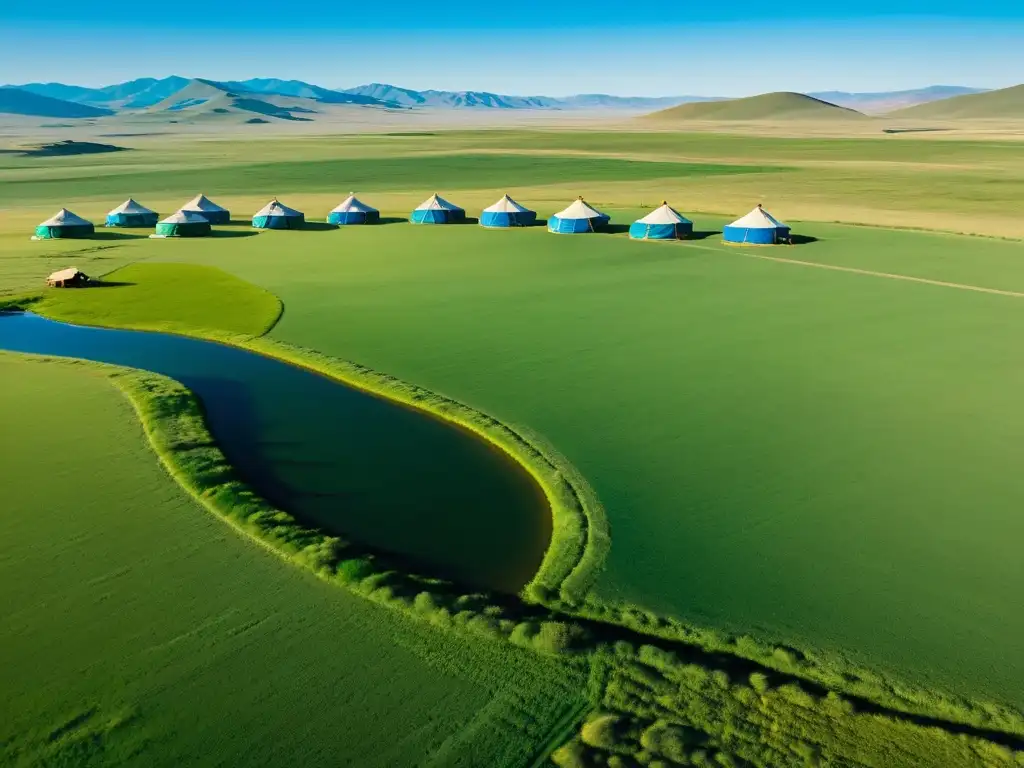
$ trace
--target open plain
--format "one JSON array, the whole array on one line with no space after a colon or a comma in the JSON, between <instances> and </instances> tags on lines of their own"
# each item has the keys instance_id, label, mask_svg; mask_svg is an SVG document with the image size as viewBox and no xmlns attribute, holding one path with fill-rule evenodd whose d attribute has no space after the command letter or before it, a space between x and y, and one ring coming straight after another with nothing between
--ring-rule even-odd
<instances>
[{"instance_id":1,"label":"open plain","mask_svg":"<svg viewBox=\"0 0 1024 768\"><path fill-rule=\"evenodd\" d=\"M97 764L190 762L268 764L291 748L357 765L411 764L539 765L587 718L579 736L554 754L562 765L653 763L680 754L755 764L1012 765L1024 751L1024 614L1020 612L1024 487L1015 452L1024 428L1019 340L1024 329L1024 142L892 135L784 137L669 130L638 121L627 130L497 129L333 136L117 138L124 152L53 157L0 154L0 300L61 321L287 345L356 364L465 405L541 445L584 478L608 525L610 544L588 566L585 595L525 594L505 606L491 636L463 632L419 597L417 622L381 596L319 581L235 535L162 472L132 409L98 368L3 355L1 371L5 451L19 459L0 468L14 514L0 517L3 584L12 587L57 565L44 617L20 602L0 638L4 658L79 643L81 656L6 672L32 706L8 705L0 746L15 766L84 749ZM201 191L232 211L233 222L198 240L151 240L148 230L100 230L89 240L29 242L33 227L63 205L94 222L129 195L166 215ZM409 210L436 191L473 216L505 192L546 218L580 195L613 218L609 232L566 238L535 227L506 231L408 224ZM794 229L796 245L741 249L721 243L721 227L759 202ZM229 680L240 732L272 727L245 746L211 723L196 731L195 687ZM694 238L670 243L632 242L624 229L664 199L694 220ZM273 196L306 213L306 230L256 233L246 219ZM318 223L351 190L382 211L381 225L337 228ZM45 275L69 265L122 285L79 291L42 291ZM505 621L580 623L571 643L524 642ZM714 697L708 711L748 712L746 730L695 712ZM383 557L403 550L384 525L370 544ZM70 668L92 670L54 699ZM169 278L166 264L217 268ZM56 419L49 403L89 403ZM802 706L826 725L797 725ZM452 537L453 560L468 540ZM127 600L140 615L114 609Z\"/></svg>"}]
</instances>

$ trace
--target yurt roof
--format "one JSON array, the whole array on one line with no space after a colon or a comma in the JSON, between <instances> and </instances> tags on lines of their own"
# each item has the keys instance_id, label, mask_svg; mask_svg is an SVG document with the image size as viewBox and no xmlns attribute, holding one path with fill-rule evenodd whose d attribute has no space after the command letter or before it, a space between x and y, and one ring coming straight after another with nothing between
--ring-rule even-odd
<instances>
[{"instance_id":1,"label":"yurt roof","mask_svg":"<svg viewBox=\"0 0 1024 768\"><path fill-rule=\"evenodd\" d=\"M563 219L588 219L606 216L588 204L581 198L579 198L567 207L554 215L558 218Z\"/></svg>"},{"instance_id":2,"label":"yurt roof","mask_svg":"<svg viewBox=\"0 0 1024 768\"><path fill-rule=\"evenodd\" d=\"M302 216L301 212L288 207L274 199L254 215L259 216L276 216L293 217Z\"/></svg>"},{"instance_id":3,"label":"yurt roof","mask_svg":"<svg viewBox=\"0 0 1024 768\"><path fill-rule=\"evenodd\" d=\"M492 205L484 209L485 212L525 213L532 211L514 201L509 195L505 194L502 198Z\"/></svg>"},{"instance_id":4,"label":"yurt roof","mask_svg":"<svg viewBox=\"0 0 1024 768\"><path fill-rule=\"evenodd\" d=\"M47 280L54 281L64 281L74 279L77 275L82 274L77 268L71 267L52 273Z\"/></svg>"},{"instance_id":5,"label":"yurt roof","mask_svg":"<svg viewBox=\"0 0 1024 768\"><path fill-rule=\"evenodd\" d=\"M226 212L226 210L212 201L203 194L200 194L183 206L181 210L186 211L198 211L211 213L216 212Z\"/></svg>"},{"instance_id":6,"label":"yurt roof","mask_svg":"<svg viewBox=\"0 0 1024 768\"><path fill-rule=\"evenodd\" d=\"M429 198L419 205L415 210L447 210L449 211L464 210L451 202L445 200L435 193Z\"/></svg>"},{"instance_id":7,"label":"yurt roof","mask_svg":"<svg viewBox=\"0 0 1024 768\"><path fill-rule=\"evenodd\" d=\"M179 210L159 222L165 224L202 223L207 223L207 219L200 214L193 211Z\"/></svg>"},{"instance_id":8,"label":"yurt roof","mask_svg":"<svg viewBox=\"0 0 1024 768\"><path fill-rule=\"evenodd\" d=\"M747 214L733 222L729 226L741 228L754 229L772 229L780 227L785 227L786 225L778 221L759 205Z\"/></svg>"},{"instance_id":9,"label":"yurt roof","mask_svg":"<svg viewBox=\"0 0 1024 768\"><path fill-rule=\"evenodd\" d=\"M77 226L90 224L91 223L65 208L62 208L53 216L40 224L39 226Z\"/></svg>"},{"instance_id":10,"label":"yurt roof","mask_svg":"<svg viewBox=\"0 0 1024 768\"><path fill-rule=\"evenodd\" d=\"M351 194L330 212L334 213L353 212L363 213L378 212L376 209L362 202L356 198L354 194Z\"/></svg>"},{"instance_id":11,"label":"yurt roof","mask_svg":"<svg viewBox=\"0 0 1024 768\"><path fill-rule=\"evenodd\" d=\"M661 206L654 210L650 213L638 220L638 223L651 224L686 224L693 223L675 210L664 201Z\"/></svg>"},{"instance_id":12,"label":"yurt roof","mask_svg":"<svg viewBox=\"0 0 1024 768\"><path fill-rule=\"evenodd\" d=\"M122 204L110 211L108 215L123 214L151 214L155 212L140 204L130 197Z\"/></svg>"}]
</instances>

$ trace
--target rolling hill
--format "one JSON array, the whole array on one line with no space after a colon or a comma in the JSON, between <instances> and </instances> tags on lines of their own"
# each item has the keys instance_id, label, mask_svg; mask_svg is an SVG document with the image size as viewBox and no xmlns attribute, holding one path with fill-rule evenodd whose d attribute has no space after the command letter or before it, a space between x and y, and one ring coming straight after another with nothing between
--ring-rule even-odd
<instances>
[{"instance_id":1,"label":"rolling hill","mask_svg":"<svg viewBox=\"0 0 1024 768\"><path fill-rule=\"evenodd\" d=\"M886 117L943 120L987 119L1002 119L1015 120L1024 119L1024 84L1008 88L960 96L920 105L887 113Z\"/></svg>"},{"instance_id":2,"label":"rolling hill","mask_svg":"<svg viewBox=\"0 0 1024 768\"><path fill-rule=\"evenodd\" d=\"M101 117L114 113L110 110L41 95L18 88L8 87L0 87L0 114L76 119Z\"/></svg>"},{"instance_id":3,"label":"rolling hill","mask_svg":"<svg viewBox=\"0 0 1024 768\"><path fill-rule=\"evenodd\" d=\"M277 96L288 96L308 99L326 104L385 105L385 101L370 95L333 90L298 80L285 80L269 78L254 78L249 80L228 82L223 84L234 88L254 93Z\"/></svg>"},{"instance_id":4,"label":"rolling hill","mask_svg":"<svg viewBox=\"0 0 1024 768\"><path fill-rule=\"evenodd\" d=\"M648 115L641 119L668 123L690 121L749 121L798 120L803 121L826 120L850 120L865 119L864 115L859 112L802 94L790 92L776 92L751 97L729 100L683 104Z\"/></svg>"},{"instance_id":5,"label":"rolling hill","mask_svg":"<svg viewBox=\"0 0 1024 768\"><path fill-rule=\"evenodd\" d=\"M855 109L861 112L876 114L964 95L984 92L984 89L956 86L936 85L918 89L884 92L853 92L837 91L815 92L807 94L813 97L839 106Z\"/></svg>"},{"instance_id":6,"label":"rolling hill","mask_svg":"<svg viewBox=\"0 0 1024 768\"><path fill-rule=\"evenodd\" d=\"M179 120L233 115L246 118L273 118L283 120L310 120L306 116L317 112L318 101L300 97L284 97L267 94L259 94L240 88L236 84L224 83L201 79L193 79L184 87L145 110L147 115L172 117Z\"/></svg>"}]
</instances>

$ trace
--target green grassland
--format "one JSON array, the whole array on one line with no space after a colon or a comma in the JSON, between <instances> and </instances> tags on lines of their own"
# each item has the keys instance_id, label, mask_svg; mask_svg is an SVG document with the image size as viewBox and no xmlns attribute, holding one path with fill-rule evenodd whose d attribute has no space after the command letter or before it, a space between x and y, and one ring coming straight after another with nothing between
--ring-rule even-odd
<instances>
[{"instance_id":1,"label":"green grassland","mask_svg":"<svg viewBox=\"0 0 1024 768\"><path fill-rule=\"evenodd\" d=\"M64 322L158 331L176 331L182 328L201 329L232 335L261 336L276 323L283 309L280 300L273 294L212 266L155 263L126 266L102 281L104 289L76 292L49 291L33 306L34 310Z\"/></svg>"},{"instance_id":2,"label":"green grassland","mask_svg":"<svg viewBox=\"0 0 1024 768\"><path fill-rule=\"evenodd\" d=\"M157 465L130 404L95 367L4 356L0 356L3 466L0 475L5 492L0 581L6 619L0 632L3 691L0 761L7 765L279 765L283 764L404 765L522 765L544 745L550 730L573 704L583 681L567 664L511 647L442 632L331 586L267 556L201 509Z\"/></svg>"},{"instance_id":3,"label":"green grassland","mask_svg":"<svg viewBox=\"0 0 1024 768\"><path fill-rule=\"evenodd\" d=\"M793 248L739 249L723 246L714 234L728 218L698 213L695 241L667 244L630 242L622 233L571 238L549 236L542 228L508 232L401 224L173 242L105 232L96 242L28 243L25 237L43 204L41 179L64 179L66 195L75 196L74 174L96 175L97 160L49 160L14 167L23 196L0 184L0 194L14 210L0 235L0 291L35 290L48 268L72 263L94 275L139 261L215 266L279 296L286 310L269 336L374 368L460 401L549 441L581 470L607 509L613 544L592 599L675 618L686 624L841 656L896 678L1024 707L1024 622L1017 605L1024 572L1014 548L1024 526L1018 513L1024 496L1013 450L1024 421L1015 351L1021 331L1024 244L1018 241L815 223L835 211L854 212L843 220L1013 235L1014 190L1024 187L1024 145L909 141L743 139L738 137L481 132L474 134L286 142L302 159L268 165L254 148L230 145L218 167L204 169L177 149L142 148L115 169L158 191L161 164L175 167L174 185L149 205L201 190L237 211L275 192L312 215L355 185L339 178L330 197L314 161L331 156L359 181L360 195L396 218L445 180L471 214L502 192L501 168L521 186L510 191L546 216L581 192L626 224L641 213L638 203L668 197L683 210L743 213L757 200L785 194L773 210L814 241ZM125 309L136 312L147 281L138 285L48 298L52 311L98 317L95 296L118 293ZM605 698L602 705L632 722L622 740L636 742L666 712L642 707L642 695L631 703ZM282 184L259 194L252 186L221 200L215 184L258 164L259 184ZM114 204L100 180L84 182L81 213L94 216ZM191 289L180 283L160 292L171 324ZM368 175L374 156L399 157L376 186ZM544 161L563 150L585 153L546 176ZM254 301L252 326L266 327L270 303ZM746 748L717 740L719 748L741 757ZM531 187L526 170L533 161L542 169Z\"/></svg>"}]
</instances>

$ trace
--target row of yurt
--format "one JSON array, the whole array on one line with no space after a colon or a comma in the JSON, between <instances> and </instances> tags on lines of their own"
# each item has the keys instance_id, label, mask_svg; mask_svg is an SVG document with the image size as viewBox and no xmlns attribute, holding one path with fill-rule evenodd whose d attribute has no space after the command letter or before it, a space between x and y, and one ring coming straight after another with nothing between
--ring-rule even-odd
<instances>
[{"instance_id":1,"label":"row of yurt","mask_svg":"<svg viewBox=\"0 0 1024 768\"><path fill-rule=\"evenodd\" d=\"M209 224L230 221L230 213L200 194L173 215L156 223L157 214L130 199L107 215L107 226L158 226L155 237L200 236L210 233ZM790 242L790 228L776 219L760 206L723 228L723 241L730 244L763 245ZM665 202L661 206L632 224L628 234L632 239L652 240L684 239L693 233L693 223ZM600 231L609 224L611 218L587 203L580 197L566 208L550 217L547 224L550 233L575 234ZM480 225L490 228L533 226L538 214L513 200L508 194L481 212ZM87 237L94 232L93 224L62 208L57 214L37 227L34 239L47 239L63 237ZM466 222L465 210L435 194L412 211L410 222L423 224L445 224ZM253 216L252 226L259 229L299 229L306 223L304 214L281 203L275 198ZM380 212L351 195L329 213L327 221L335 225L370 224L380 222Z\"/></svg>"},{"instance_id":2,"label":"row of yurt","mask_svg":"<svg viewBox=\"0 0 1024 768\"><path fill-rule=\"evenodd\" d=\"M129 199L108 213L106 217L105 226L110 227L151 227L158 223L159 214L137 202L133 198ZM179 211L190 213L201 216L211 224L222 224L230 222L230 212L210 200L205 195L200 194L181 207Z\"/></svg>"}]
</instances>

